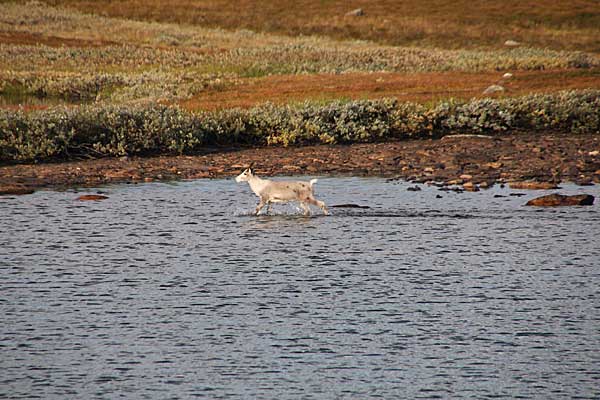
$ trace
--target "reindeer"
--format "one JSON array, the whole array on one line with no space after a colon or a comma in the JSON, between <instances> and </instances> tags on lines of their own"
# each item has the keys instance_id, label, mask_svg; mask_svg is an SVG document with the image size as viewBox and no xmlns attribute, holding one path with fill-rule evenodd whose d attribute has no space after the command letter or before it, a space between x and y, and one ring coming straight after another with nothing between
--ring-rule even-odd
<instances>
[{"instance_id":1,"label":"reindeer","mask_svg":"<svg viewBox=\"0 0 600 400\"><path fill-rule=\"evenodd\" d=\"M313 186L317 181L317 179L313 179L308 182L298 181L274 181L260 178L254 174L252 167L246 169L239 175L235 178L236 182L248 182L251 189L261 199L254 212L257 216L262 209L266 204L267 208L266 214L269 214L271 203L280 202L298 201L304 211L304 215L310 215L310 209L307 203L315 205L321 208L324 215L329 215L325 203L314 198Z\"/></svg>"}]
</instances>

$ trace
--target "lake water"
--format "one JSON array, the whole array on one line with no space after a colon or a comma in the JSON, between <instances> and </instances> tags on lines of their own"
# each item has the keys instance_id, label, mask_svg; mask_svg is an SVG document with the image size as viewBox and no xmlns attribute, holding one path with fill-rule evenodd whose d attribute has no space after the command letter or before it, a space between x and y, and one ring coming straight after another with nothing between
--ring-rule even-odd
<instances>
[{"instance_id":1,"label":"lake water","mask_svg":"<svg viewBox=\"0 0 600 400\"><path fill-rule=\"evenodd\" d=\"M68 99L57 97L42 97L24 93L14 93L8 94L4 93L0 93L0 109L5 108L14 108L15 106L30 107L40 107L44 108L53 106L74 105L84 104L92 102L94 100L84 99Z\"/></svg>"},{"instance_id":2,"label":"lake water","mask_svg":"<svg viewBox=\"0 0 600 400\"><path fill-rule=\"evenodd\" d=\"M529 199L548 192L529 192L523 197L509 196L516 191L497 187L476 193L446 193L424 186L421 192L407 192L408 183L390 183L382 179L323 178L316 185L317 197L330 205L342 203L369 205L370 209L331 209L332 216L302 217L295 206L275 205L271 216L250 216L257 201L247 185L227 180L202 180L169 184L157 183L103 187L109 199L99 202L75 202L78 192L41 191L29 196L0 198L0 310L2 315L0 345L0 398L84 399L103 398L175 399L180 398L234 399L501 398L560 399L600 397L600 217L598 201L591 207L536 209L522 206ZM600 195L600 187L563 186L562 193Z\"/></svg>"}]
</instances>

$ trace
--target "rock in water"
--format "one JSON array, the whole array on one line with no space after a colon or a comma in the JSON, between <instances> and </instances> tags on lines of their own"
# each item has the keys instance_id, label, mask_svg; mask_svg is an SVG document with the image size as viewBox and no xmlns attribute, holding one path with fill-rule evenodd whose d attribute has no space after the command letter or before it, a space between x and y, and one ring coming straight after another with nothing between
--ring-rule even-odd
<instances>
[{"instance_id":1,"label":"rock in water","mask_svg":"<svg viewBox=\"0 0 600 400\"><path fill-rule=\"evenodd\" d=\"M360 8L358 8L346 13L346 16L364 16L364 11Z\"/></svg>"},{"instance_id":2,"label":"rock in water","mask_svg":"<svg viewBox=\"0 0 600 400\"><path fill-rule=\"evenodd\" d=\"M559 187L555 184L557 183L549 182L527 181L522 182L510 182L509 187L513 189L541 190L556 189Z\"/></svg>"},{"instance_id":3,"label":"rock in water","mask_svg":"<svg viewBox=\"0 0 600 400\"><path fill-rule=\"evenodd\" d=\"M504 87L499 85L492 85L483 91L483 94L492 94L496 93L503 92L505 91Z\"/></svg>"},{"instance_id":4,"label":"rock in water","mask_svg":"<svg viewBox=\"0 0 600 400\"><path fill-rule=\"evenodd\" d=\"M337 205L330 205L329 208L353 208L364 209L368 209L370 208L369 206L354 204L339 204Z\"/></svg>"},{"instance_id":5,"label":"rock in water","mask_svg":"<svg viewBox=\"0 0 600 400\"><path fill-rule=\"evenodd\" d=\"M465 182L463 185L463 189L470 192L475 192L479 191L479 187L477 186L472 182Z\"/></svg>"},{"instance_id":6,"label":"rock in water","mask_svg":"<svg viewBox=\"0 0 600 400\"><path fill-rule=\"evenodd\" d=\"M20 185L9 185L7 186L0 186L0 196L5 195L24 195L34 193L33 189L26 186Z\"/></svg>"},{"instance_id":7,"label":"rock in water","mask_svg":"<svg viewBox=\"0 0 600 400\"><path fill-rule=\"evenodd\" d=\"M107 199L109 198L108 196L100 195L82 195L77 198L77 200L82 201L95 201Z\"/></svg>"},{"instance_id":8,"label":"rock in water","mask_svg":"<svg viewBox=\"0 0 600 400\"><path fill-rule=\"evenodd\" d=\"M557 193L536 198L531 200L526 203L527 206L552 207L563 206L593 205L595 199L594 196L585 194L581 195L574 195L570 196Z\"/></svg>"}]
</instances>

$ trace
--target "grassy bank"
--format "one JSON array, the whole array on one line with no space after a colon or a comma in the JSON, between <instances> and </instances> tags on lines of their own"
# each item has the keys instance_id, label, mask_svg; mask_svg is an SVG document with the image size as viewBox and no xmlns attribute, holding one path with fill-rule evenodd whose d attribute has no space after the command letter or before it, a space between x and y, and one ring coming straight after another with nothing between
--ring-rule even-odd
<instances>
[{"instance_id":1,"label":"grassy bank","mask_svg":"<svg viewBox=\"0 0 600 400\"><path fill-rule=\"evenodd\" d=\"M395 98L402 102L414 102L424 104L435 104L452 99L464 101L490 96L483 94L484 89L495 83L500 84L505 90L491 96L497 98L525 96L531 94L548 94L571 90L600 89L600 68L583 69L531 71L517 71L510 79L502 79L502 73L495 71L473 72L370 73L321 74L301 75L276 75L260 78L242 79L234 86L202 91L188 99L178 101L179 105L191 111L236 108L251 108L267 102L281 105L299 103L306 101L324 103L342 99L347 100L359 100L387 98Z\"/></svg>"},{"instance_id":2,"label":"grassy bank","mask_svg":"<svg viewBox=\"0 0 600 400\"><path fill-rule=\"evenodd\" d=\"M445 102L429 107L414 103L399 103L394 99L371 100L290 106L265 105L247 110L235 109L213 112L192 113L179 108L161 105L145 106L102 106L94 105L31 112L0 110L0 161L7 163L23 161L145 154L190 153L201 151L207 146L341 144L380 141L407 138L425 138L457 133L474 133L495 134L517 130L538 131L549 130L573 133L600 133L600 90L563 92L552 95L534 95L515 98L474 100L466 102Z\"/></svg>"},{"instance_id":3,"label":"grassy bank","mask_svg":"<svg viewBox=\"0 0 600 400\"><path fill-rule=\"evenodd\" d=\"M123 18L133 16L126 13L115 17L92 15L69 9L52 7L40 2L3 2L0 8L0 95L24 95L92 101L105 104L125 104L159 102L177 103L205 93L215 93L225 89L231 89L248 79L278 75L307 76L311 74L384 73L430 73L524 71L579 69L585 70L600 66L599 56L590 53L539 48L526 45L516 48L483 48L447 49L424 47L391 46L368 41L336 40L326 36L286 36L242 30L228 30L200 26L140 21ZM118 5L119 10L127 10L134 2ZM108 14L116 3L105 4ZM148 10L157 4L153 3L139 10ZM102 11L85 6L86 11ZM75 1L67 5L78 6Z\"/></svg>"},{"instance_id":4,"label":"grassy bank","mask_svg":"<svg viewBox=\"0 0 600 400\"><path fill-rule=\"evenodd\" d=\"M162 2L58 1L45 2L0 1L0 109L0 161L7 163L140 154L193 153L210 146L266 145L279 146L380 141L412 137L421 138L457 133L495 133L520 130L598 133L600 59L595 52L597 37L596 14L580 0L570 7L557 6L534 10L536 25L514 28L525 23L524 16L501 17L499 10L480 2L478 13L465 13L465 24L455 19L461 6L437 0L425 7L410 0L398 2L382 1L374 5L358 2L352 7L364 6L366 17L340 17L348 4L340 2L261 2L261 15L252 19L251 1L241 1L236 8L216 0ZM419 14L440 31L424 27L426 39L411 41L394 29L419 21ZM496 42L511 31L533 35L520 46L511 49ZM484 88L500 82L506 89L490 98L481 98ZM28 97L53 101L21 107L18 102ZM373 25L384 14L391 19L386 29ZM510 71L515 77L505 82L501 75ZM508 2L507 7L522 8L523 4ZM443 35L456 43L438 42ZM199 9L207 19L195 19ZM277 25L289 22L289 31ZM234 18L236 12L248 25ZM67 106L56 106L56 102L72 103ZM323 21L313 13L322 12Z\"/></svg>"}]
</instances>

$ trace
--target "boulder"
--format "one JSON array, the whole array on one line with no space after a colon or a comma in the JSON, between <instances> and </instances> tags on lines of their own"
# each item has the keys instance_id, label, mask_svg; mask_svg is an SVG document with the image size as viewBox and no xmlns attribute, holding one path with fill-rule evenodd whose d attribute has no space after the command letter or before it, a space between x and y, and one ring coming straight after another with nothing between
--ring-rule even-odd
<instances>
[{"instance_id":1,"label":"boulder","mask_svg":"<svg viewBox=\"0 0 600 400\"><path fill-rule=\"evenodd\" d=\"M527 206L552 207L561 206L576 206L593 205L595 199L594 196L585 194L579 195L562 195L557 193L536 198L531 200L526 203Z\"/></svg>"},{"instance_id":2,"label":"boulder","mask_svg":"<svg viewBox=\"0 0 600 400\"><path fill-rule=\"evenodd\" d=\"M592 177L585 177L585 176L580 178L575 181L575 184L579 186L593 186L594 184Z\"/></svg>"},{"instance_id":3,"label":"boulder","mask_svg":"<svg viewBox=\"0 0 600 400\"><path fill-rule=\"evenodd\" d=\"M472 139L470 138L477 139L493 139L494 137L489 135L473 134L454 134L450 135L442 136L441 140L456 139L460 139L467 138Z\"/></svg>"},{"instance_id":4,"label":"boulder","mask_svg":"<svg viewBox=\"0 0 600 400\"><path fill-rule=\"evenodd\" d=\"M463 189L467 191L474 192L475 192L479 191L479 187L472 182L467 182L463 184Z\"/></svg>"},{"instance_id":5,"label":"boulder","mask_svg":"<svg viewBox=\"0 0 600 400\"><path fill-rule=\"evenodd\" d=\"M0 186L0 196L3 195L24 195L34 193L34 189L30 188L26 186L18 185L9 185L5 186Z\"/></svg>"},{"instance_id":6,"label":"boulder","mask_svg":"<svg viewBox=\"0 0 600 400\"><path fill-rule=\"evenodd\" d=\"M488 88L483 91L483 94L492 94L502 92L506 91L504 90L506 89L502 86L494 84L494 85L489 86Z\"/></svg>"},{"instance_id":7,"label":"boulder","mask_svg":"<svg viewBox=\"0 0 600 400\"><path fill-rule=\"evenodd\" d=\"M351 204L338 204L336 205L330 205L329 208L352 208L365 209L369 209L370 207L365 205Z\"/></svg>"},{"instance_id":8,"label":"boulder","mask_svg":"<svg viewBox=\"0 0 600 400\"><path fill-rule=\"evenodd\" d=\"M210 177L210 173L206 171L198 171L193 173L192 172L189 176L189 179L197 179L208 178Z\"/></svg>"},{"instance_id":9,"label":"boulder","mask_svg":"<svg viewBox=\"0 0 600 400\"><path fill-rule=\"evenodd\" d=\"M108 199L109 197L107 196L95 194L90 194L92 195L82 195L77 198L77 200L82 201L95 201Z\"/></svg>"},{"instance_id":10,"label":"boulder","mask_svg":"<svg viewBox=\"0 0 600 400\"><path fill-rule=\"evenodd\" d=\"M502 78L505 79L511 79L513 76L513 74L508 72L504 74L503 74Z\"/></svg>"},{"instance_id":11,"label":"boulder","mask_svg":"<svg viewBox=\"0 0 600 400\"><path fill-rule=\"evenodd\" d=\"M541 190L557 189L558 187L556 183L550 182L526 181L524 182L510 182L509 187L513 189Z\"/></svg>"},{"instance_id":12,"label":"boulder","mask_svg":"<svg viewBox=\"0 0 600 400\"><path fill-rule=\"evenodd\" d=\"M347 16L351 16L355 17L360 16L364 16L364 11L360 8L356 8L358 9L355 9L346 13L345 15Z\"/></svg>"},{"instance_id":13,"label":"boulder","mask_svg":"<svg viewBox=\"0 0 600 400\"><path fill-rule=\"evenodd\" d=\"M515 47L520 46L520 43L516 41L512 40L506 40L504 43L505 46L510 47Z\"/></svg>"},{"instance_id":14,"label":"boulder","mask_svg":"<svg viewBox=\"0 0 600 400\"><path fill-rule=\"evenodd\" d=\"M504 164L501 162L488 162L490 163L486 163L485 166L491 169L497 169L501 168Z\"/></svg>"},{"instance_id":15,"label":"boulder","mask_svg":"<svg viewBox=\"0 0 600 400\"><path fill-rule=\"evenodd\" d=\"M127 179L131 176L130 171L119 169L115 170L104 171L104 175L105 177L112 180L122 180Z\"/></svg>"}]
</instances>

